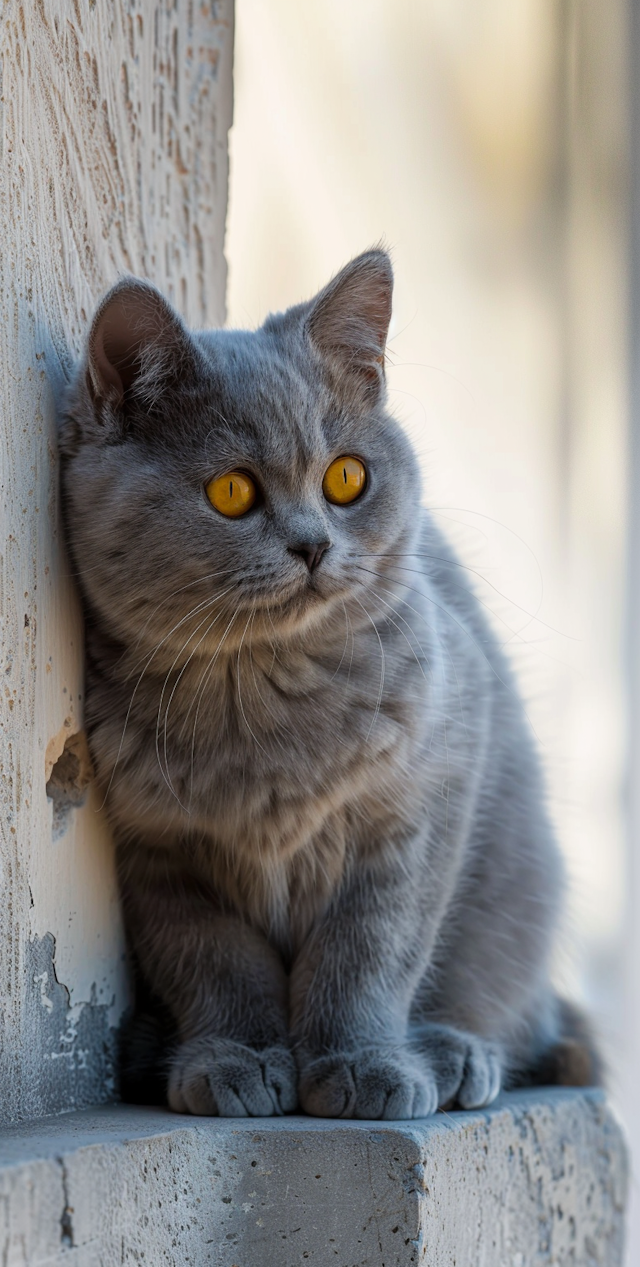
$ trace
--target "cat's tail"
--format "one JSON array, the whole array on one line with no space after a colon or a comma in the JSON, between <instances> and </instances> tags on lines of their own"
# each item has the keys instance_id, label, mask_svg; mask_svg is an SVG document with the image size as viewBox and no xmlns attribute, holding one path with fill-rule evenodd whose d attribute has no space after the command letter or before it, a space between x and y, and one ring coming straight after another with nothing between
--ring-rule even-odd
<instances>
[{"instance_id":1,"label":"cat's tail","mask_svg":"<svg viewBox=\"0 0 640 1267\"><path fill-rule=\"evenodd\" d=\"M553 1085L572 1087L602 1086L605 1079L605 1066L591 1026L587 1018L577 1006L563 999L558 999L558 1035L554 1042L540 1051L530 1065L514 1080L518 1086Z\"/></svg>"}]
</instances>

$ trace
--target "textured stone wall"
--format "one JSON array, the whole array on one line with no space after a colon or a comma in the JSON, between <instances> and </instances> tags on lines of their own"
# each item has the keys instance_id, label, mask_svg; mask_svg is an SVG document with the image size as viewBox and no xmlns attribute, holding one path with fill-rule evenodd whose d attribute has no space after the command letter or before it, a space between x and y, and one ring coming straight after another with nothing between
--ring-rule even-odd
<instances>
[{"instance_id":1,"label":"textured stone wall","mask_svg":"<svg viewBox=\"0 0 640 1267\"><path fill-rule=\"evenodd\" d=\"M113 1033L126 1002L123 948L109 835L92 791L82 730L82 629L76 593L60 537L55 412L97 299L118 276L127 271L154 279L192 324L220 324L224 317L225 272L223 241L227 194L227 134L231 116L232 0L8 0L0 1L0 618L0 1120L37 1115L109 1098L113 1092Z\"/></svg>"}]
</instances>

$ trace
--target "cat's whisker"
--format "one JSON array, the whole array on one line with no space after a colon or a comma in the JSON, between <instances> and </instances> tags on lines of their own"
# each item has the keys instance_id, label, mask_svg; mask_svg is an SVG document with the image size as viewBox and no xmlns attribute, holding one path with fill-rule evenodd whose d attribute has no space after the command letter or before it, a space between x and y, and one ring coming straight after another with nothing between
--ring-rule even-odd
<instances>
[{"instance_id":1,"label":"cat's whisker","mask_svg":"<svg viewBox=\"0 0 640 1267\"><path fill-rule=\"evenodd\" d=\"M266 712L274 721L278 722L278 720L259 689L252 652L252 637L254 621L256 612L255 607L252 616L248 642L249 662L252 674L255 691ZM284 746L276 731L274 736L279 748L284 752ZM291 728L280 722L277 729L284 729L288 734L292 734Z\"/></svg>"},{"instance_id":2,"label":"cat's whisker","mask_svg":"<svg viewBox=\"0 0 640 1267\"><path fill-rule=\"evenodd\" d=\"M355 636L346 607L343 600L343 606L351 640L351 647L349 665L347 677L347 688L349 687L351 679L351 674L353 666L353 659L355 647Z\"/></svg>"},{"instance_id":3,"label":"cat's whisker","mask_svg":"<svg viewBox=\"0 0 640 1267\"><path fill-rule=\"evenodd\" d=\"M484 608L492 619L496 620L508 630L510 637L501 641L499 645L504 648L510 646L515 639L525 648L535 648L536 653L553 663L566 668L567 664L565 660L552 654L539 644L538 640L523 637L524 632L535 622L551 632L561 637L577 642L582 640L565 634L542 621L534 614L529 615L523 607L518 609L530 617L520 629L513 629L506 619L497 612L477 594L475 590L450 580L450 584L463 593L471 595L474 601ZM398 564L391 564L398 571L409 572L419 576L425 575L420 569L410 569ZM390 577L386 571L385 577L402 585L402 579ZM505 596L501 595L507 603L512 601ZM381 557L372 555L367 556L363 555L361 557ZM482 574L477 574L482 580ZM496 588L496 594L501 593ZM518 608L517 603L512 604Z\"/></svg>"},{"instance_id":4,"label":"cat's whisker","mask_svg":"<svg viewBox=\"0 0 640 1267\"><path fill-rule=\"evenodd\" d=\"M333 682L340 671L346 654L349 638L350 630L350 626L344 600L341 600L343 611L345 618L345 641L341 657L337 667L332 676L329 682Z\"/></svg>"},{"instance_id":5,"label":"cat's whisker","mask_svg":"<svg viewBox=\"0 0 640 1267\"><path fill-rule=\"evenodd\" d=\"M425 673L424 668L407 636L397 623L389 616L383 612L381 614L383 618L394 626L404 639L408 646L425 681L429 684L429 679ZM423 655L425 654L423 649L410 623L404 618L374 590L370 590L369 593L373 598L376 598L392 611L407 627L415 639L420 650ZM432 738L435 731L437 718L434 715L432 726Z\"/></svg>"},{"instance_id":6,"label":"cat's whisker","mask_svg":"<svg viewBox=\"0 0 640 1267\"><path fill-rule=\"evenodd\" d=\"M534 622L550 632L571 641L579 642L579 639L567 634L544 621L538 616L543 600L542 594L534 613L530 611L505 594L482 573L476 569L453 559L444 558L426 552L414 551L412 552L365 552L352 556L356 558L422 558L466 571L477 577L480 582L488 586L506 603L515 608L528 618L520 630L513 630L504 618L480 598L475 591L451 580L450 583L466 593L471 593L492 616L503 624L514 637L520 636ZM424 575L422 570L397 563L390 566L419 575Z\"/></svg>"},{"instance_id":7,"label":"cat's whisker","mask_svg":"<svg viewBox=\"0 0 640 1267\"><path fill-rule=\"evenodd\" d=\"M137 636L116 660L114 664L119 665L127 655L138 647L150 622L166 603L179 594L196 585L205 583L217 577L233 575L234 569L223 569L202 576L176 589L162 599L154 608L146 619ZM84 569L76 573L70 572L68 576L79 577L98 568L104 568L104 564L100 564L93 568ZM134 674L144 655L131 666L129 675ZM188 614L193 615L193 611Z\"/></svg>"},{"instance_id":8,"label":"cat's whisker","mask_svg":"<svg viewBox=\"0 0 640 1267\"><path fill-rule=\"evenodd\" d=\"M537 742L541 742L531 718L518 693L509 683L502 678L479 642L473 636L466 626L456 619L446 607L438 603L429 595L401 581L400 582L404 587L419 595L450 618L471 641L480 653L490 671L523 711L532 732ZM406 606L422 619L424 619L418 611L407 602ZM457 674L450 650L449 657L457 680ZM460 706L462 712L462 704L460 699ZM458 693L460 698L459 686Z\"/></svg>"},{"instance_id":9,"label":"cat's whisker","mask_svg":"<svg viewBox=\"0 0 640 1267\"><path fill-rule=\"evenodd\" d=\"M249 724L243 705L241 687L241 673L240 669L242 648L249 624L253 616L255 616L255 605L252 614L247 620L240 641L237 654L237 675L236 673L238 696L238 701L241 714L248 731L261 751L266 752L264 747L257 737Z\"/></svg>"},{"instance_id":10,"label":"cat's whisker","mask_svg":"<svg viewBox=\"0 0 640 1267\"><path fill-rule=\"evenodd\" d=\"M189 808L187 812L190 814L193 797L194 767L196 737L199 712L208 679L223 648L226 638L236 619L240 609L236 607L230 620L227 625L216 650L202 675L194 698L197 702L193 728L191 748L191 767L190 790ZM194 701L193 700L187 712L181 733L183 733Z\"/></svg>"},{"instance_id":11,"label":"cat's whisker","mask_svg":"<svg viewBox=\"0 0 640 1267\"><path fill-rule=\"evenodd\" d=\"M424 671L424 668L407 636L397 623L393 618L382 613L383 617L389 621L398 631L404 639L408 646L423 676L428 683L428 679ZM396 609L378 594L375 590L371 589L369 593L397 616L399 620L403 621L411 631L423 656L425 655L424 651L413 630L409 624Z\"/></svg>"},{"instance_id":12,"label":"cat's whisker","mask_svg":"<svg viewBox=\"0 0 640 1267\"><path fill-rule=\"evenodd\" d=\"M541 565L535 552L526 540L509 525L498 519L485 513L464 508L456 507L436 507L430 506L428 513L432 515L439 514L446 518L451 514L460 513L482 519L502 529L522 545L533 561L537 572L540 589L540 597L537 610L542 606L544 595L544 578ZM572 641L579 641L581 640L547 625L550 630ZM449 521L466 526L463 521L449 519ZM487 534L481 533L485 538Z\"/></svg>"},{"instance_id":13,"label":"cat's whisker","mask_svg":"<svg viewBox=\"0 0 640 1267\"><path fill-rule=\"evenodd\" d=\"M218 613L208 624L204 632L190 653L177 678L168 701L164 718L164 769L163 774L169 788L181 805L173 787L169 772L167 747L168 737L168 720L171 704L179 684L188 666L198 649L222 614ZM188 645L189 641L208 620L208 614L203 619L189 636L175 658L165 678L159 702L156 727L156 755L162 772L162 765L159 752L159 730L162 712L162 706L166 685L180 657ZM220 600L234 588L229 586L219 597Z\"/></svg>"},{"instance_id":14,"label":"cat's whisker","mask_svg":"<svg viewBox=\"0 0 640 1267\"><path fill-rule=\"evenodd\" d=\"M146 661L144 656L139 658L131 667L126 675L125 682L128 682L144 659L144 666L143 673L159 651L178 630L189 621L214 604L217 600L217 596L212 596L198 604L182 617L164 637L160 639L151 652L146 655Z\"/></svg>"},{"instance_id":15,"label":"cat's whisker","mask_svg":"<svg viewBox=\"0 0 640 1267\"><path fill-rule=\"evenodd\" d=\"M425 616L409 603L403 595L402 601L405 606L422 620L429 633L436 637L441 651L447 655L455 680L461 719L466 732L466 723L462 701L462 695L455 661L449 647L440 637L438 630L428 622ZM465 627L457 621L447 609L433 600L428 600L440 611L451 618L458 627L465 633L480 652L488 666L498 679L502 681L483 650ZM408 589L422 597L427 598L425 594L402 580L396 583L401 584L404 590ZM384 579L379 574L359 565L360 569L375 576L379 586ZM387 592L397 598L399 597L394 590L386 589Z\"/></svg>"},{"instance_id":16,"label":"cat's whisker","mask_svg":"<svg viewBox=\"0 0 640 1267\"><path fill-rule=\"evenodd\" d=\"M354 595L355 600L368 618L376 634L380 648L381 664L380 681L376 706L371 724L367 733L367 742L369 739L376 721L379 714L383 695L385 675L385 654L379 632L371 615L358 598Z\"/></svg>"},{"instance_id":17,"label":"cat's whisker","mask_svg":"<svg viewBox=\"0 0 640 1267\"><path fill-rule=\"evenodd\" d=\"M272 677L274 667L276 660L276 650L275 643L268 640L268 644L272 651L272 657L271 662L267 676L270 678ZM273 630L273 622L269 612L269 618Z\"/></svg>"},{"instance_id":18,"label":"cat's whisker","mask_svg":"<svg viewBox=\"0 0 640 1267\"><path fill-rule=\"evenodd\" d=\"M217 646L213 655L205 666L199 679L194 695L188 708L180 731L179 737L181 740L186 732L186 726L193 708L197 700L203 681L207 676L212 666L217 660L230 629L232 628L234 622L240 611L239 604L234 610L233 614ZM220 613L224 617L228 612L228 607Z\"/></svg>"},{"instance_id":19,"label":"cat's whisker","mask_svg":"<svg viewBox=\"0 0 640 1267\"><path fill-rule=\"evenodd\" d=\"M125 718L122 732L111 774L102 803L98 808L98 812L103 809L112 786L114 778L120 759L128 724L136 695L143 679L155 656L166 641L184 623L205 606L210 607L216 602L218 598L211 598L204 604L200 604L173 627L165 637L158 643L149 656L136 683L130 699ZM131 677L130 673L125 680Z\"/></svg>"},{"instance_id":20,"label":"cat's whisker","mask_svg":"<svg viewBox=\"0 0 640 1267\"><path fill-rule=\"evenodd\" d=\"M267 613L274 636L274 642L271 644L273 648L273 652L272 669L273 667L273 663L276 659L282 666L282 658L278 655L277 648L279 640L279 636L273 622L271 609L268 605L265 609Z\"/></svg>"},{"instance_id":21,"label":"cat's whisker","mask_svg":"<svg viewBox=\"0 0 640 1267\"><path fill-rule=\"evenodd\" d=\"M413 593L417 594L432 606L436 608L449 618L473 644L483 657L488 667L505 689L510 690L508 684L504 682L493 665L492 665L480 643L473 636L468 628L454 616L448 608L438 603L425 591L412 586L400 578L396 583ZM404 600L406 606L429 626L424 615ZM364 568L359 564L360 569L376 577L378 581L382 579L379 574L371 569Z\"/></svg>"},{"instance_id":22,"label":"cat's whisker","mask_svg":"<svg viewBox=\"0 0 640 1267\"><path fill-rule=\"evenodd\" d=\"M504 530L522 545L532 558L537 568L541 584L543 584L542 571L537 556L526 540L511 527L502 521L485 513L461 507L439 507L429 506L428 515L440 514L444 516L454 513L460 513L483 519L495 525ZM461 525L461 521L451 521ZM469 526L462 523L462 526Z\"/></svg>"},{"instance_id":23,"label":"cat's whisker","mask_svg":"<svg viewBox=\"0 0 640 1267\"><path fill-rule=\"evenodd\" d=\"M217 599L220 595L212 595L197 604L181 619L157 645L156 649L163 645L166 640L183 624L201 611L205 610L206 606ZM132 649L139 644L145 627L164 603L160 603L148 619L143 629L132 645ZM144 659L144 654L139 660L132 665L128 675L130 677L136 670L142 659ZM181 591L176 590L163 601L167 601ZM233 575L233 569L226 569L224 574L229 575ZM211 579L215 574L210 574L210 576L202 579L203 581ZM184 589L191 587L185 586ZM222 571L219 575L223 575Z\"/></svg>"}]
</instances>

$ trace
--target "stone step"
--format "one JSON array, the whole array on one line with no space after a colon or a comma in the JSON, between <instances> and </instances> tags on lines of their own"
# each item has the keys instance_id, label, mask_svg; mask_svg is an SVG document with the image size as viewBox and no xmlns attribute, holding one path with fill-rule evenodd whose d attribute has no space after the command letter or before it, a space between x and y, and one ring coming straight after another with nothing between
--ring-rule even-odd
<instances>
[{"instance_id":1,"label":"stone step","mask_svg":"<svg viewBox=\"0 0 640 1267\"><path fill-rule=\"evenodd\" d=\"M622 1263L624 1207L627 1181L625 1144L619 1127L601 1092L542 1090L506 1094L490 1110L446 1113L413 1122L356 1122L291 1117L279 1119L219 1119L182 1117L163 1111L118 1105L52 1117L7 1128L0 1139L0 1262L6 1267L120 1267L124 1263L152 1267L376 1267L542 1267L618 1267Z\"/></svg>"}]
</instances>

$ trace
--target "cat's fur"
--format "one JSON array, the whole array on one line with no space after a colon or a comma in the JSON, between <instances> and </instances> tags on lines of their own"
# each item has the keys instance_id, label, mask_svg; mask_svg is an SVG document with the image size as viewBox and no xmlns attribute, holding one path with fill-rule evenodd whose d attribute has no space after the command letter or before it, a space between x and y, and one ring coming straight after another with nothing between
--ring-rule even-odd
<instances>
[{"instance_id":1,"label":"cat's fur","mask_svg":"<svg viewBox=\"0 0 640 1267\"><path fill-rule=\"evenodd\" d=\"M349 264L315 300L270 318L256 332L190 332L153 287L130 278L116 285L98 310L64 420L61 439L67 532L84 599L87 630L87 726L98 779L117 841L120 882L130 942L142 985L165 1011L169 1104L177 1110L232 1115L305 1111L320 1115L399 1118L428 1114L447 1102L479 1107L493 1100L501 1085L558 1069L563 1015L549 981L549 960L562 899L562 868L548 820L538 760L509 668L464 575L421 501L420 477L410 443L385 406L384 351L391 308L392 274L387 254L374 249ZM261 492L255 507L241 519L224 518L203 493L207 480L239 467L252 474ZM335 456L358 455L367 468L367 490L349 506L330 505L322 496L323 473ZM296 549L330 542L312 573ZM136 1044L127 1066L136 1078Z\"/></svg>"}]
</instances>

